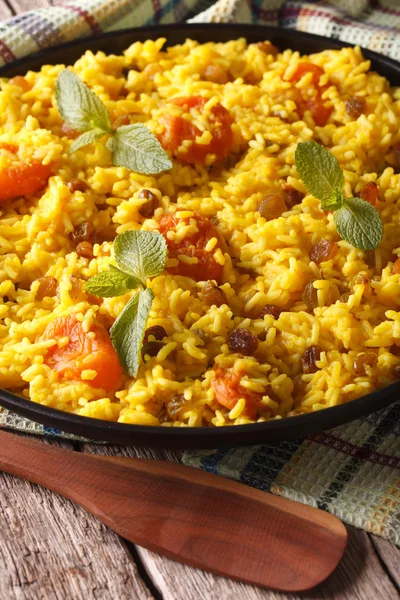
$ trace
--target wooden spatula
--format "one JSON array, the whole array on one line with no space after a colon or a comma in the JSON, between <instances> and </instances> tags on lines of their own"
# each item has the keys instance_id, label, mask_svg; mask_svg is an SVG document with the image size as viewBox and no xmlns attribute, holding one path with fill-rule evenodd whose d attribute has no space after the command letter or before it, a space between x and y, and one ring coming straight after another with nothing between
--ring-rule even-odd
<instances>
[{"instance_id":1,"label":"wooden spatula","mask_svg":"<svg viewBox=\"0 0 400 600\"><path fill-rule=\"evenodd\" d=\"M347 539L346 529L336 517L316 509L254 489L230 480L178 464L142 459L96 456L64 450L54 446L0 431L0 469L48 488L78 503L123 537L139 545L181 562L228 577L254 584L284 591L298 591L308 589L323 581L336 567L343 554Z\"/></svg>"}]
</instances>

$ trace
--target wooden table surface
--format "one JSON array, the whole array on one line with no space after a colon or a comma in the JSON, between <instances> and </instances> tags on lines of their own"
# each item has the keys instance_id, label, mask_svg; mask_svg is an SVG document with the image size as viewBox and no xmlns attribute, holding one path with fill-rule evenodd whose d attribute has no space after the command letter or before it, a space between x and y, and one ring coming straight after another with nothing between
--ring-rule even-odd
<instances>
[{"instance_id":1,"label":"wooden table surface","mask_svg":"<svg viewBox=\"0 0 400 600\"><path fill-rule=\"evenodd\" d=\"M177 600L308 600L393 600L400 598L400 549L387 541L349 526L349 543L343 559L337 570L318 588L302 594L282 594L235 582L176 563L123 540L79 507L57 495L39 487L0 472L0 600L146 600L150 599ZM52 442L75 451L180 460L180 452L157 451L65 442ZM58 3L47 0L0 0L0 20L33 8Z\"/></svg>"}]
</instances>

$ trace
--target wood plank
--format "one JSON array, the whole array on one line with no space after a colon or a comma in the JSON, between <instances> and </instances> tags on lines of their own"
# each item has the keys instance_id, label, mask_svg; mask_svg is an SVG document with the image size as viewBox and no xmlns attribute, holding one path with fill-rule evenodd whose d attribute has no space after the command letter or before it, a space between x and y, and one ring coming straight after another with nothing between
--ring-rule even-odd
<instances>
[{"instance_id":1,"label":"wood plank","mask_svg":"<svg viewBox=\"0 0 400 600\"><path fill-rule=\"evenodd\" d=\"M397 597L397 592L386 572L382 567L366 533L349 527L349 543L343 559L337 570L322 584L314 590L300 595L292 594L285 594L286 600L313 599L364 600L369 597L378 600L390 600ZM246 598L246 600L282 600L281 594L247 585L210 574L167 559L145 549L137 547L137 551L151 578L165 600L197 600L202 597L211 600L231 600L235 598ZM155 450L136 449L129 447L105 446L86 444L83 451L111 455L135 456L151 458L161 458L164 452ZM179 460L180 454L172 451L168 453L170 459Z\"/></svg>"},{"instance_id":2,"label":"wood plank","mask_svg":"<svg viewBox=\"0 0 400 600\"><path fill-rule=\"evenodd\" d=\"M0 20L5 20L11 18L14 14L10 8L6 3L7 2L2 1L1 3L0 1Z\"/></svg>"},{"instance_id":3,"label":"wood plank","mask_svg":"<svg viewBox=\"0 0 400 600\"><path fill-rule=\"evenodd\" d=\"M10 5L15 12L17 14L39 8L51 6L51 2L48 0L34 0L34 3L30 0L8 0Z\"/></svg>"},{"instance_id":4,"label":"wood plank","mask_svg":"<svg viewBox=\"0 0 400 600\"><path fill-rule=\"evenodd\" d=\"M124 543L119 537L80 507L49 491L0 472L0 510L1 530L0 553L0 598L6 600L60 600L75 599L90 600L96 598L104 600L151 600L153 596L141 578L134 562ZM72 449L72 443L53 442Z\"/></svg>"},{"instance_id":5,"label":"wood plank","mask_svg":"<svg viewBox=\"0 0 400 600\"><path fill-rule=\"evenodd\" d=\"M372 545L379 558L380 558L391 577L393 582L397 585L400 594L400 548L389 541L370 534L369 537Z\"/></svg>"}]
</instances>

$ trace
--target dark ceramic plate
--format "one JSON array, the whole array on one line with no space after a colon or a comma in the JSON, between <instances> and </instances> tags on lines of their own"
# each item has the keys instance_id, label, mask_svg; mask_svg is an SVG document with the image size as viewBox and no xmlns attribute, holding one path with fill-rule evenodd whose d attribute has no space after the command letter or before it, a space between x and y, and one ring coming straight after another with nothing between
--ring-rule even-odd
<instances>
[{"instance_id":1,"label":"dark ceramic plate","mask_svg":"<svg viewBox=\"0 0 400 600\"><path fill-rule=\"evenodd\" d=\"M177 428L149 427L114 423L73 415L31 402L7 391L0 390L0 405L47 426L96 440L102 440L115 443L159 447L199 448L208 449L227 446L274 442L295 437L301 437L345 423L388 406L399 398L400 382L348 403L309 414L275 421L246 425L214 428ZM120 53L135 40L143 41L149 38L166 37L170 45L184 42L189 37L203 43L209 41L222 42L243 37L252 42L268 39L281 49L291 48L305 54L316 53L328 48L339 48L350 45L335 40L296 31L250 25L181 24L122 30L75 41L31 55L0 69L0 77L8 77L38 69L44 64L73 64L87 48L95 52L101 50L107 53ZM394 85L400 86L400 63L364 49L364 55L372 61L372 68L387 78Z\"/></svg>"}]
</instances>

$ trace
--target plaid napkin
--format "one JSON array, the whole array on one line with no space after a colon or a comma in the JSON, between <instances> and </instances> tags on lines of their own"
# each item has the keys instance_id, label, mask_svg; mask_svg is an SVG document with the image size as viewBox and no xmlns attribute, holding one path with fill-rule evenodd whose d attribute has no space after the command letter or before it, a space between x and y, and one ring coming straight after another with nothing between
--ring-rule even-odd
<instances>
[{"instance_id":1,"label":"plaid napkin","mask_svg":"<svg viewBox=\"0 0 400 600\"><path fill-rule=\"evenodd\" d=\"M307 438L256 447L202 452L188 452L183 456L185 464L235 479L249 485L332 512L347 523L382 536L400 545L400 401L389 408L347 425ZM251 22L302 30L357 44L400 60L400 8L398 0L327 0L323 2L305 2L274 0L220 0L214 4L209 0L72 0L59 5L30 11L0 24L0 66L43 48L103 31L159 23L169 23L187 20L195 22ZM0 414L0 426L31 433L74 438L69 434L50 429L4 410Z\"/></svg>"}]
</instances>

